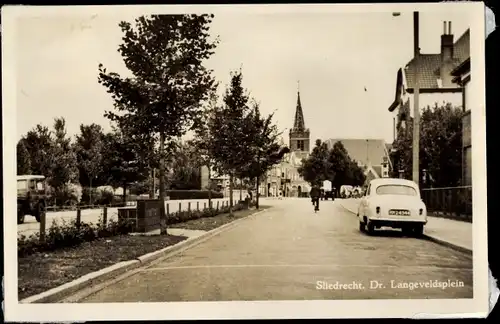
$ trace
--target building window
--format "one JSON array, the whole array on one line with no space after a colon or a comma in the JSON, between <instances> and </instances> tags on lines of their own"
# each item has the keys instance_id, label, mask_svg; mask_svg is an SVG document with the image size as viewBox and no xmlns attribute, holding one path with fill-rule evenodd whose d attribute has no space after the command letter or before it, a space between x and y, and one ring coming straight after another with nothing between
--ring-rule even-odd
<instances>
[{"instance_id":1,"label":"building window","mask_svg":"<svg viewBox=\"0 0 500 324\"><path fill-rule=\"evenodd\" d=\"M302 140L298 140L297 144L298 150L303 151L304 151L304 141Z\"/></svg>"}]
</instances>

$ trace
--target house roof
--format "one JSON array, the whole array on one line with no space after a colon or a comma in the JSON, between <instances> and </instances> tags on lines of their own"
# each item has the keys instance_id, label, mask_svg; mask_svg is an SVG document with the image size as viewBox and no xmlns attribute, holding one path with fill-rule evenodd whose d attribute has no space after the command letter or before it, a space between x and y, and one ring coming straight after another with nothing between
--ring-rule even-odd
<instances>
[{"instance_id":1,"label":"house roof","mask_svg":"<svg viewBox=\"0 0 500 324\"><path fill-rule=\"evenodd\" d=\"M330 149L332 148L334 144L338 141L342 142L347 151L349 155L352 159L365 165L370 164L373 166L380 165L382 164L384 156L388 156L384 140L378 139L330 139L325 141Z\"/></svg>"},{"instance_id":2,"label":"house roof","mask_svg":"<svg viewBox=\"0 0 500 324\"><path fill-rule=\"evenodd\" d=\"M420 88L425 88L429 89L438 88L437 80L439 76L439 69L441 65L441 53L435 54L420 54L418 58L413 58L406 66L404 70L407 85L405 86L408 88L413 88L415 84L415 72L419 70L419 82ZM470 31L468 28L454 44L454 63L455 67L458 66L470 56Z\"/></svg>"}]
</instances>

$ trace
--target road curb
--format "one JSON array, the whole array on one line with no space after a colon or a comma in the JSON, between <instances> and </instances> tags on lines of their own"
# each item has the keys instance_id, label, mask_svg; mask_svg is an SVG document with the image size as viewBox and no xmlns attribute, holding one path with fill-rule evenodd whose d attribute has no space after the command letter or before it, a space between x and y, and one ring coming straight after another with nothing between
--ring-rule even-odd
<instances>
[{"instance_id":1,"label":"road curb","mask_svg":"<svg viewBox=\"0 0 500 324\"><path fill-rule=\"evenodd\" d=\"M143 255L133 260L121 262L95 272L90 273L70 282L33 296L27 297L19 302L23 304L38 303L57 303L85 288L101 284L112 278L125 275L126 273L141 267L154 263L164 257L168 257L187 249L195 246L235 226L243 221L272 209L272 206L242 218L238 219L209 231L195 237L189 238L171 246ZM93 293L104 288L104 286L99 289L88 294Z\"/></svg>"},{"instance_id":2,"label":"road curb","mask_svg":"<svg viewBox=\"0 0 500 324\"><path fill-rule=\"evenodd\" d=\"M458 244L452 243L445 240L436 236L428 235L424 233L423 238L430 241L438 244L452 249L460 252L472 255L473 251L470 249L465 247Z\"/></svg>"},{"instance_id":3,"label":"road curb","mask_svg":"<svg viewBox=\"0 0 500 324\"><path fill-rule=\"evenodd\" d=\"M339 205L345 210L355 215L358 215L356 214L358 213L354 212L343 205L342 202L339 202Z\"/></svg>"},{"instance_id":4,"label":"road curb","mask_svg":"<svg viewBox=\"0 0 500 324\"><path fill-rule=\"evenodd\" d=\"M472 255L472 249L470 249L461 245L453 243L450 242L437 236L430 235L423 233L423 238L427 240L435 243L452 249L460 252ZM345 210L355 215L357 214L346 207L341 203L340 202L340 206Z\"/></svg>"},{"instance_id":5,"label":"road curb","mask_svg":"<svg viewBox=\"0 0 500 324\"><path fill-rule=\"evenodd\" d=\"M77 292L79 290L90 284L95 284L99 282L104 281L134 269L140 266L140 262L137 260L131 260L118 263L106 268L90 273L70 282L33 296L27 297L19 302L23 304L38 303L54 303L67 296Z\"/></svg>"}]
</instances>

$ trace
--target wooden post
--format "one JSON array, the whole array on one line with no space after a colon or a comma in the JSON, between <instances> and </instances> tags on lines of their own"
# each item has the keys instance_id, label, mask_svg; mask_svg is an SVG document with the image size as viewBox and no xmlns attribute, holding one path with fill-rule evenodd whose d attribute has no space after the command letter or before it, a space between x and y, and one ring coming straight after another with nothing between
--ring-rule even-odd
<instances>
[{"instance_id":1,"label":"wooden post","mask_svg":"<svg viewBox=\"0 0 500 324\"><path fill-rule=\"evenodd\" d=\"M166 204L166 214L168 218L169 215L169 204Z\"/></svg>"},{"instance_id":2,"label":"wooden post","mask_svg":"<svg viewBox=\"0 0 500 324\"><path fill-rule=\"evenodd\" d=\"M192 216L191 215L191 202L188 202L188 215Z\"/></svg>"},{"instance_id":3,"label":"wooden post","mask_svg":"<svg viewBox=\"0 0 500 324\"><path fill-rule=\"evenodd\" d=\"M204 211L206 208L206 202L204 202Z\"/></svg>"},{"instance_id":4,"label":"wooden post","mask_svg":"<svg viewBox=\"0 0 500 324\"><path fill-rule=\"evenodd\" d=\"M46 230L46 211L40 215L40 221L39 238L41 243L43 243L45 242Z\"/></svg>"},{"instance_id":5,"label":"wooden post","mask_svg":"<svg viewBox=\"0 0 500 324\"><path fill-rule=\"evenodd\" d=\"M81 209L79 208L77 208L76 224L77 227L80 227L81 221Z\"/></svg>"},{"instance_id":6,"label":"wooden post","mask_svg":"<svg viewBox=\"0 0 500 324\"><path fill-rule=\"evenodd\" d=\"M199 202L197 202L197 208L196 206L198 212L199 210Z\"/></svg>"},{"instance_id":7,"label":"wooden post","mask_svg":"<svg viewBox=\"0 0 500 324\"><path fill-rule=\"evenodd\" d=\"M104 207L103 210L103 225L106 226L107 222L107 207Z\"/></svg>"},{"instance_id":8,"label":"wooden post","mask_svg":"<svg viewBox=\"0 0 500 324\"><path fill-rule=\"evenodd\" d=\"M182 210L181 202L179 202L179 212L183 211Z\"/></svg>"},{"instance_id":9,"label":"wooden post","mask_svg":"<svg viewBox=\"0 0 500 324\"><path fill-rule=\"evenodd\" d=\"M219 208L219 201L217 201L216 211L217 210L218 212Z\"/></svg>"}]
</instances>

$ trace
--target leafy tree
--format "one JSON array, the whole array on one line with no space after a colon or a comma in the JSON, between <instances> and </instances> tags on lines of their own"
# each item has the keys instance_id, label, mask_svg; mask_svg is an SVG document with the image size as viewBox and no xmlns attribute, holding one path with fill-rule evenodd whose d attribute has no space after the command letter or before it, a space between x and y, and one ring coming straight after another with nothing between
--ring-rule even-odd
<instances>
[{"instance_id":1,"label":"leafy tree","mask_svg":"<svg viewBox=\"0 0 500 324\"><path fill-rule=\"evenodd\" d=\"M200 172L201 158L197 151L195 146L188 142L189 143L180 143L177 150L172 159L170 177L170 188L184 190L199 189L201 186L201 174Z\"/></svg>"},{"instance_id":2,"label":"leafy tree","mask_svg":"<svg viewBox=\"0 0 500 324\"><path fill-rule=\"evenodd\" d=\"M332 181L332 185L337 193L340 192L340 186L345 185L360 186L364 184L366 178L363 171L349 155L342 142L338 141L333 146L329 153L328 161L329 161L331 166L330 179Z\"/></svg>"},{"instance_id":3,"label":"leafy tree","mask_svg":"<svg viewBox=\"0 0 500 324\"><path fill-rule=\"evenodd\" d=\"M211 142L212 138L211 129L209 126L210 121L217 108L218 97L217 92L218 85L216 85L210 94L209 99L206 103L203 110L200 114L200 118L197 119L193 128L195 135L190 144L193 145L199 153L199 159L200 167L206 166L208 170L208 185L206 189L208 190L208 198L209 208L212 209L212 190L214 186L212 182L212 169L215 164L215 160L210 149Z\"/></svg>"},{"instance_id":4,"label":"leafy tree","mask_svg":"<svg viewBox=\"0 0 500 324\"><path fill-rule=\"evenodd\" d=\"M298 169L298 172L304 180L311 184L312 186L316 185L320 185L323 181L332 179L332 168L331 163L332 163L329 159L329 152L327 144L319 139L316 139L315 146L312 151L308 158L303 160L301 165Z\"/></svg>"},{"instance_id":5,"label":"leafy tree","mask_svg":"<svg viewBox=\"0 0 500 324\"><path fill-rule=\"evenodd\" d=\"M17 173L18 175L22 175L31 174L31 158L27 148L25 144L25 138L23 138L17 142Z\"/></svg>"},{"instance_id":6,"label":"leafy tree","mask_svg":"<svg viewBox=\"0 0 500 324\"><path fill-rule=\"evenodd\" d=\"M56 197L61 196L66 196L66 186L71 182L77 182L78 176L77 159L76 155L71 146L71 141L67 134L66 130L65 119L61 117L54 120L54 143L52 147L52 152L53 156L50 174L48 181L49 185L54 189Z\"/></svg>"},{"instance_id":7,"label":"leafy tree","mask_svg":"<svg viewBox=\"0 0 500 324\"><path fill-rule=\"evenodd\" d=\"M53 165L54 155L53 153L54 145L52 134L48 127L39 124L34 128L28 132L24 138L24 144L28 152L29 152L31 168L32 173L38 175L43 175L47 177L51 176L51 169Z\"/></svg>"},{"instance_id":8,"label":"leafy tree","mask_svg":"<svg viewBox=\"0 0 500 324\"><path fill-rule=\"evenodd\" d=\"M356 162L351 160L350 162L349 160L349 173L348 180L347 184L354 186L363 186L366 180L366 176L364 173L362 168L358 166Z\"/></svg>"},{"instance_id":9,"label":"leafy tree","mask_svg":"<svg viewBox=\"0 0 500 324\"><path fill-rule=\"evenodd\" d=\"M249 98L245 90L242 85L242 72L240 71L231 73L231 80L230 84L227 88L223 98L224 104L220 106L215 107L208 122L209 131L210 137L208 141L208 146L209 156L213 157L214 167L219 174L227 174L229 178L230 210L230 215L232 215L234 178L237 172L247 164L249 158L246 152L248 152L247 137L249 132L245 128L247 125L244 120L249 110L248 104Z\"/></svg>"},{"instance_id":10,"label":"leafy tree","mask_svg":"<svg viewBox=\"0 0 500 324\"><path fill-rule=\"evenodd\" d=\"M262 116L260 112L260 108L258 103L254 102L253 109L244 119L246 134L243 138L245 145L245 152L243 155L248 157L247 162L243 165L239 174L241 178L255 179L255 187L258 192L260 181L265 174L275 165L281 162L285 154L290 152L289 147L282 147L279 143L279 134L276 126L272 121L273 114L266 116ZM256 202L256 208L259 209L259 196L257 193Z\"/></svg>"},{"instance_id":11,"label":"leafy tree","mask_svg":"<svg viewBox=\"0 0 500 324\"><path fill-rule=\"evenodd\" d=\"M109 181L113 187L123 187L123 202L126 203L126 195L128 186L132 183L146 179L148 175L148 168L140 158L141 142L136 140L135 138L119 129L114 129L116 130L105 137L105 144L108 149L105 159L107 161L106 170L110 177Z\"/></svg>"},{"instance_id":12,"label":"leafy tree","mask_svg":"<svg viewBox=\"0 0 500 324\"><path fill-rule=\"evenodd\" d=\"M169 152L164 143L185 134L190 129L200 110L200 102L204 101L214 85L212 73L203 66L203 61L211 56L218 42L210 40L209 27L214 15L190 15L165 15L141 16L133 23L122 21L119 25L124 34L123 41L118 50L122 56L127 67L133 74L132 78L122 77L116 73L108 73L101 63L99 67L99 82L105 86L115 101L115 107L120 113L107 112L106 116L121 126L125 125L136 134L158 135L159 147L160 199L164 202L165 192L165 157ZM167 234L165 208L162 202L160 212L161 234Z\"/></svg>"},{"instance_id":13,"label":"leafy tree","mask_svg":"<svg viewBox=\"0 0 500 324\"><path fill-rule=\"evenodd\" d=\"M308 158L303 160L301 165L298 170L303 179L313 185L320 185L323 181L327 180L331 181L332 185L336 192L339 192L342 185L351 185L355 186L362 185L365 180L365 176L363 170L358 166L356 162L351 159L346 149L340 141L336 142L329 151L327 144L318 139L313 149Z\"/></svg>"},{"instance_id":14,"label":"leafy tree","mask_svg":"<svg viewBox=\"0 0 500 324\"><path fill-rule=\"evenodd\" d=\"M101 126L96 124L86 125L80 124L80 133L76 137L75 150L77 155L80 174L80 185L90 187L90 204L92 204L92 194L91 196L93 182L97 186L104 184L99 182L98 176L103 172L103 151L107 149L104 145L104 133Z\"/></svg>"},{"instance_id":15,"label":"leafy tree","mask_svg":"<svg viewBox=\"0 0 500 324\"><path fill-rule=\"evenodd\" d=\"M434 107L428 107L423 110L421 115L420 132L420 146L419 163L420 170L426 169L433 186L440 187L458 186L461 181L462 145L462 117L463 113L461 107L453 107L450 103L440 106L436 104ZM411 120L407 123L407 131L401 130L393 146L397 149L400 155L400 160L399 169L404 171L404 178L411 179L412 173L412 140L413 124ZM421 177L421 185L423 185Z\"/></svg>"}]
</instances>

